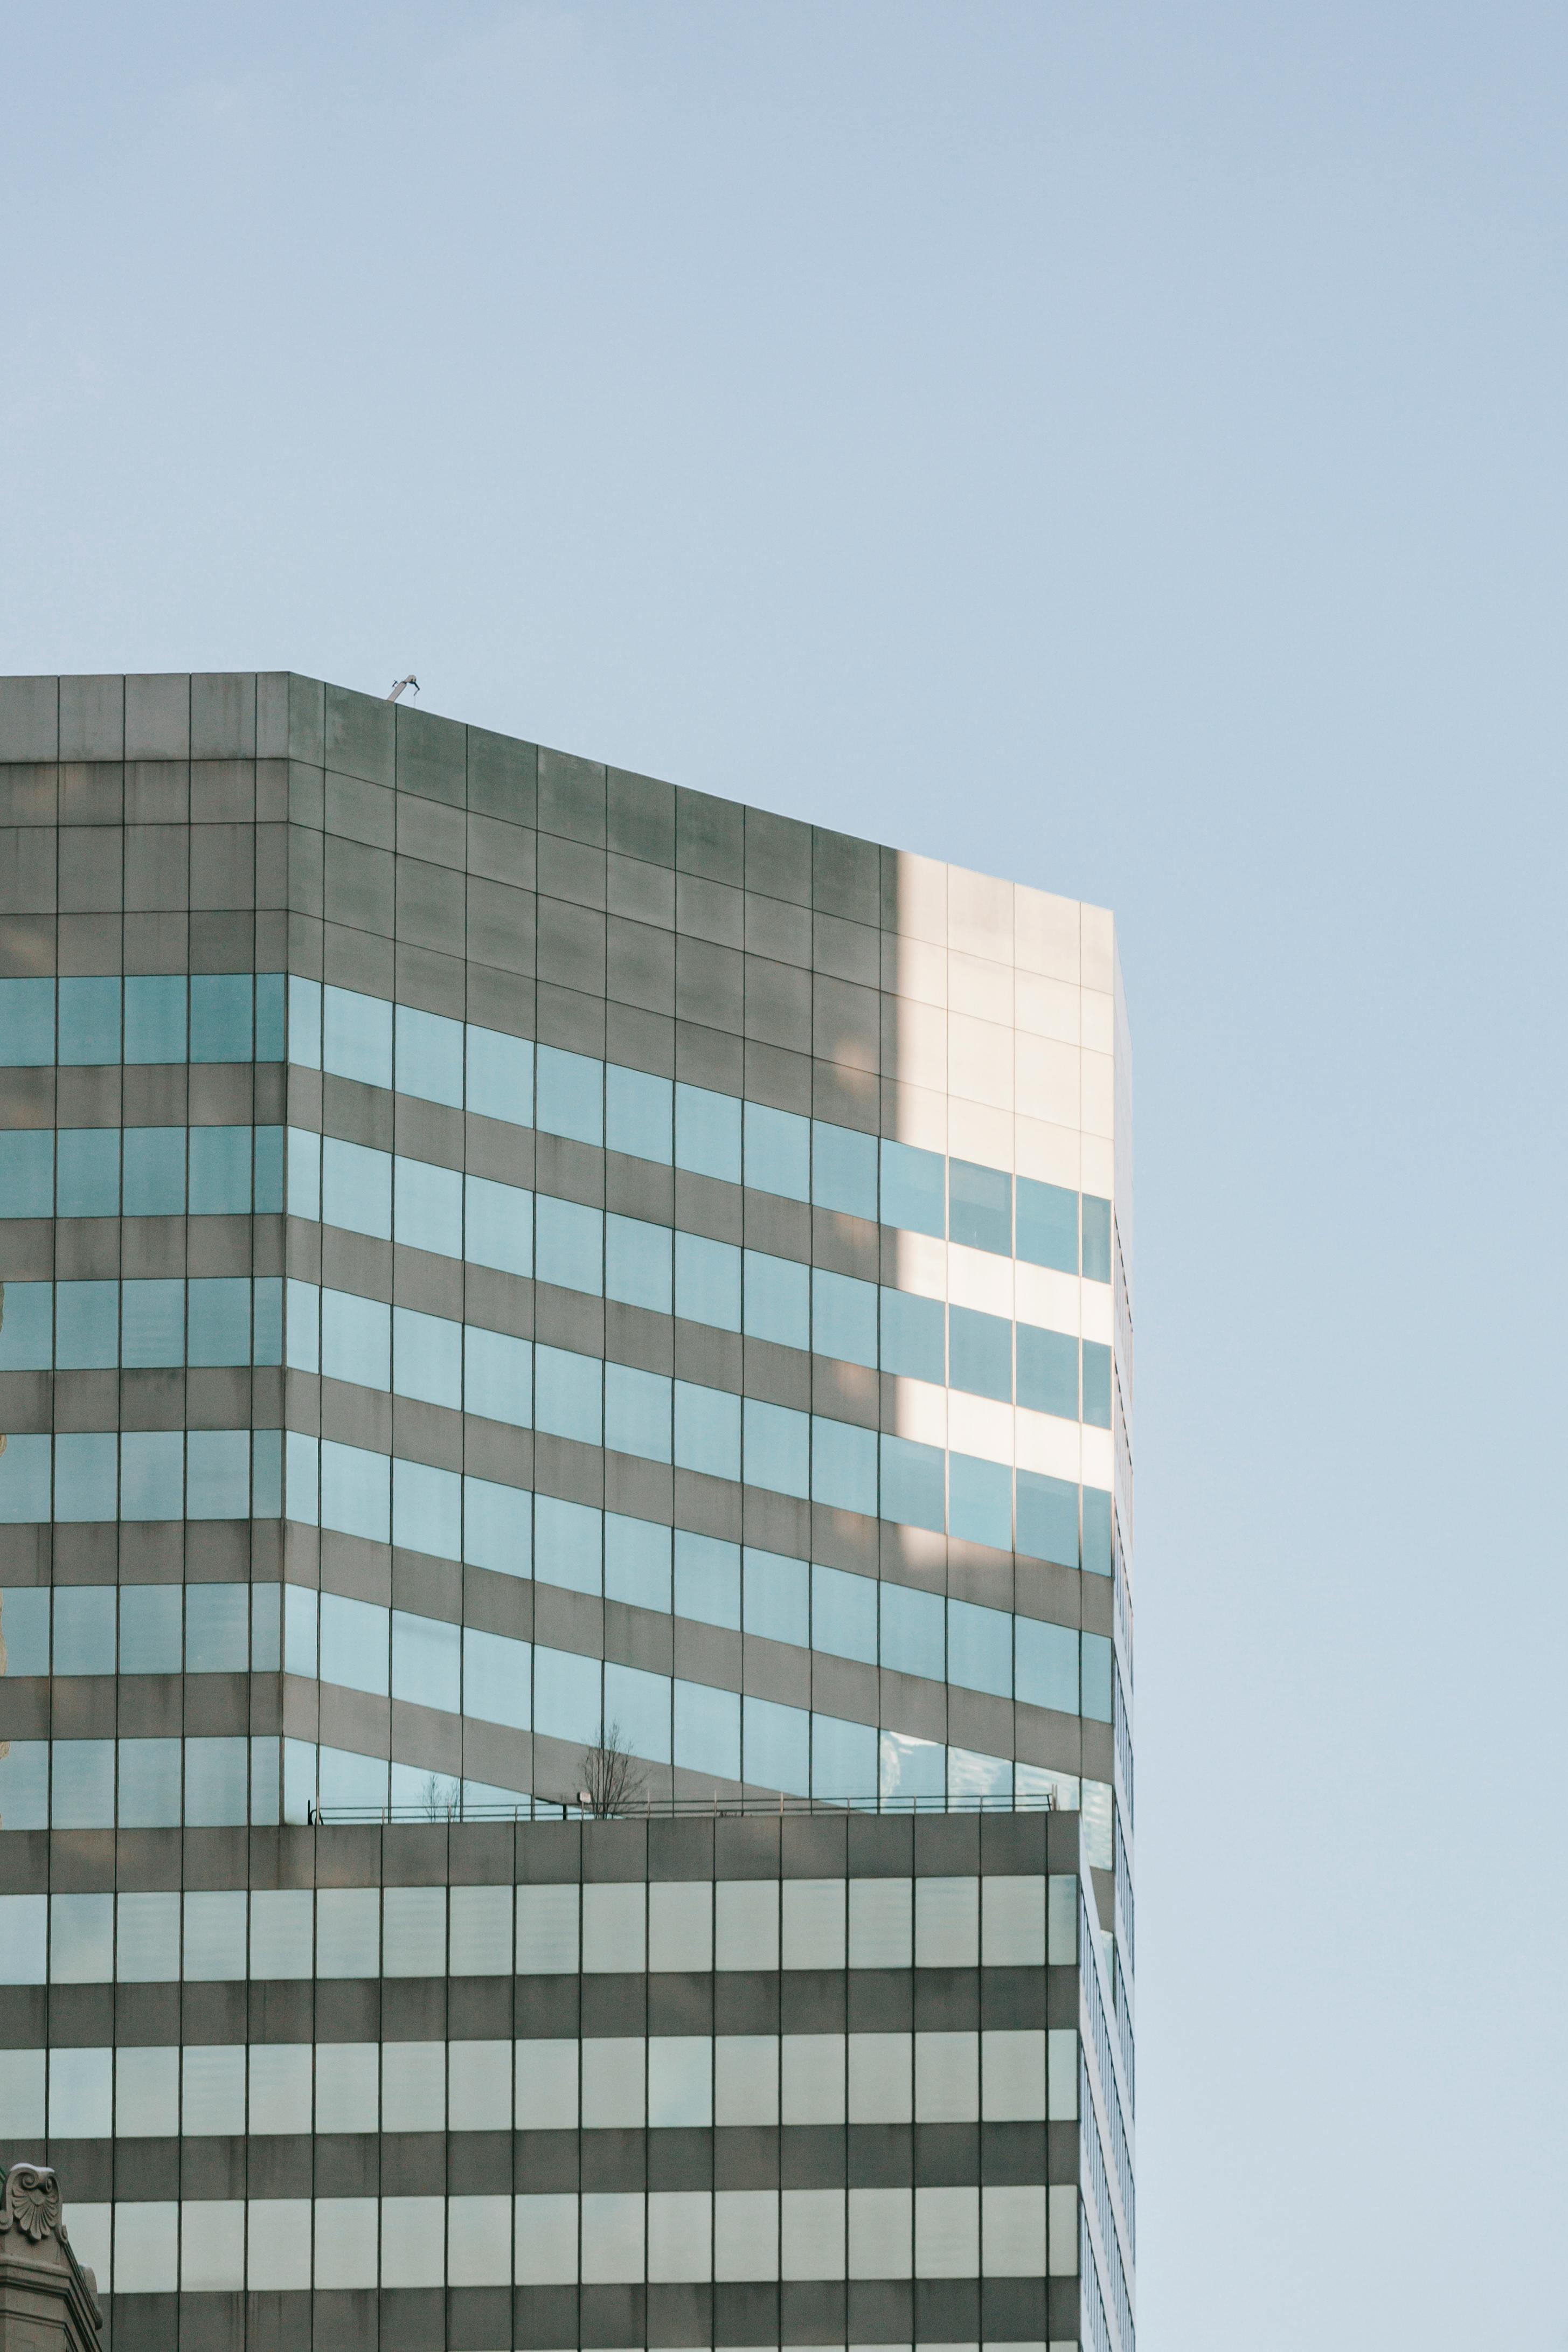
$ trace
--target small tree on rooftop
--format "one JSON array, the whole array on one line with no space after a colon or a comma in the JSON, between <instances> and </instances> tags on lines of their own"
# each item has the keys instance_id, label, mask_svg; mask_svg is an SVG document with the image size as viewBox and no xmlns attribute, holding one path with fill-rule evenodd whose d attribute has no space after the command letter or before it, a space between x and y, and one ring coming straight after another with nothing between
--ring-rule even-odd
<instances>
[{"instance_id":1,"label":"small tree on rooftop","mask_svg":"<svg viewBox=\"0 0 1568 2352\"><path fill-rule=\"evenodd\" d=\"M584 1751L580 1769L578 1801L591 1816L601 1819L629 1810L642 1796L646 1781L644 1768L631 1755L617 1721L605 1728L601 1744Z\"/></svg>"}]
</instances>

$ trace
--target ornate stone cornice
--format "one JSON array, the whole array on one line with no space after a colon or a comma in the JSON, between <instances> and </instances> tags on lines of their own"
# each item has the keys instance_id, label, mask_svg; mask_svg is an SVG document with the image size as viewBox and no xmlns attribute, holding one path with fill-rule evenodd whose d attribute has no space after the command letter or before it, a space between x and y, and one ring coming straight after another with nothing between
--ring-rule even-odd
<instances>
[{"instance_id":1,"label":"ornate stone cornice","mask_svg":"<svg viewBox=\"0 0 1568 2352\"><path fill-rule=\"evenodd\" d=\"M58 2179L52 2168L18 2163L5 2173L4 2193L0 2200L0 2233L17 2229L34 2243L50 2234L68 2243L68 2234L62 2221L62 2201Z\"/></svg>"}]
</instances>

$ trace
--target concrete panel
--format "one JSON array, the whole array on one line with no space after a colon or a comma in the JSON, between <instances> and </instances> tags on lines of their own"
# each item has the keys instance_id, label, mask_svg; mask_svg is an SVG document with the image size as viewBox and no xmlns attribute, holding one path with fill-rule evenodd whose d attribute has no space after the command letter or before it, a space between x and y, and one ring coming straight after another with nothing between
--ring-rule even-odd
<instances>
[{"instance_id":1,"label":"concrete panel","mask_svg":"<svg viewBox=\"0 0 1568 2352\"><path fill-rule=\"evenodd\" d=\"M58 679L53 677L19 677L0 678L0 761L53 761L58 755Z\"/></svg>"},{"instance_id":2,"label":"concrete panel","mask_svg":"<svg viewBox=\"0 0 1568 2352\"><path fill-rule=\"evenodd\" d=\"M190 756L190 678L186 674L132 675L125 678L125 757L130 760L184 760Z\"/></svg>"}]
</instances>

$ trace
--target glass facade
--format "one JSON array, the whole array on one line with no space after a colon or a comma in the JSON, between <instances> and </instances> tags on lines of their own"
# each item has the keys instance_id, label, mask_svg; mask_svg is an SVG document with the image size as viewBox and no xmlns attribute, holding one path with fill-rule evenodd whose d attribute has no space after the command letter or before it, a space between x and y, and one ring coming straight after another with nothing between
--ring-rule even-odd
<instances>
[{"instance_id":1,"label":"glass facade","mask_svg":"<svg viewBox=\"0 0 1568 2352\"><path fill-rule=\"evenodd\" d=\"M384 2344L460 2352L809 2343L1132 2347L1131 1677L1128 1061L1110 919L1100 911L319 684L278 675L0 680L0 2154L53 2160L121 2345Z\"/></svg>"}]
</instances>

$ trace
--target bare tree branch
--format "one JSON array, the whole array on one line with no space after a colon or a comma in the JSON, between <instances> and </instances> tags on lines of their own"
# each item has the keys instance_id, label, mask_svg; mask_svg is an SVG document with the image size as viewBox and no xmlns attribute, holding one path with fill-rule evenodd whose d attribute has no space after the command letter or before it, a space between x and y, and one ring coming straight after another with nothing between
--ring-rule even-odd
<instances>
[{"instance_id":1,"label":"bare tree branch","mask_svg":"<svg viewBox=\"0 0 1568 2352\"><path fill-rule=\"evenodd\" d=\"M578 1801L591 1816L603 1819L629 1810L641 1800L646 1781L646 1771L629 1751L617 1721L606 1727L601 1745L584 1752Z\"/></svg>"}]
</instances>

